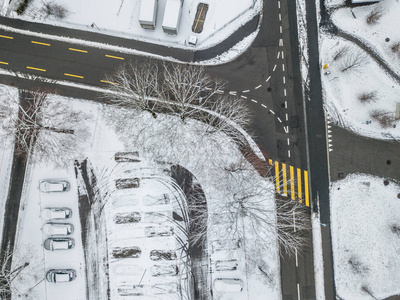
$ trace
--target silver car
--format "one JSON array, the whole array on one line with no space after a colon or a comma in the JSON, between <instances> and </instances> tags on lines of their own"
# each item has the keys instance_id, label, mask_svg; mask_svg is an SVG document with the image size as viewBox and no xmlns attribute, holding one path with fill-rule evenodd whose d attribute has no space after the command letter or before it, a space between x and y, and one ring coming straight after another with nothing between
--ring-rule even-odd
<instances>
[{"instance_id":1,"label":"silver car","mask_svg":"<svg viewBox=\"0 0 400 300\"><path fill-rule=\"evenodd\" d=\"M75 242L73 238L55 237L51 237L53 238L48 238L45 240L43 245L45 249L50 251L61 250L67 250L73 248L75 244Z\"/></svg>"},{"instance_id":2,"label":"silver car","mask_svg":"<svg viewBox=\"0 0 400 300\"><path fill-rule=\"evenodd\" d=\"M57 283L60 282L69 282L75 279L76 278L76 274L75 270L71 269L50 269L46 274L46 280L49 282Z\"/></svg>"},{"instance_id":3,"label":"silver car","mask_svg":"<svg viewBox=\"0 0 400 300\"><path fill-rule=\"evenodd\" d=\"M68 223L46 223L43 227L43 232L48 235L69 235L73 233L74 229L73 225Z\"/></svg>"},{"instance_id":4,"label":"silver car","mask_svg":"<svg viewBox=\"0 0 400 300\"><path fill-rule=\"evenodd\" d=\"M40 191L45 193L60 192L65 192L69 191L70 187L70 183L68 181L61 179L48 179L46 180L42 180L39 185L39 187Z\"/></svg>"},{"instance_id":5,"label":"silver car","mask_svg":"<svg viewBox=\"0 0 400 300\"><path fill-rule=\"evenodd\" d=\"M64 207L60 207L62 208L46 208L42 210L42 218L46 220L59 219L67 219L72 217L72 211L70 208Z\"/></svg>"}]
</instances>

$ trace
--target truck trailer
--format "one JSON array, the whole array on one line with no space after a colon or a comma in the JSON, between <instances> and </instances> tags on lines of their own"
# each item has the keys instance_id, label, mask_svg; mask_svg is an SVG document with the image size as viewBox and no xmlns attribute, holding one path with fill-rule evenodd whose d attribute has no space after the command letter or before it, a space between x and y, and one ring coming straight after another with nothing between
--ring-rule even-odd
<instances>
[{"instance_id":1,"label":"truck trailer","mask_svg":"<svg viewBox=\"0 0 400 300\"><path fill-rule=\"evenodd\" d=\"M164 32L168 34L177 35L180 22L183 0L167 0L165 8L162 26Z\"/></svg>"},{"instance_id":2,"label":"truck trailer","mask_svg":"<svg viewBox=\"0 0 400 300\"><path fill-rule=\"evenodd\" d=\"M142 28L146 29L150 29L154 30L156 26L157 10L158 4L158 0L141 0L140 6L139 21L140 24Z\"/></svg>"}]
</instances>

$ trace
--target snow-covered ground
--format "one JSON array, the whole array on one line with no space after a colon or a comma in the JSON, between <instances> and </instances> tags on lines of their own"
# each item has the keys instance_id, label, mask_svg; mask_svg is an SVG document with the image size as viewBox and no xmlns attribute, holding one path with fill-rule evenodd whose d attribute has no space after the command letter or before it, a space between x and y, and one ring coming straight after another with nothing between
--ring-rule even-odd
<instances>
[{"instance_id":1,"label":"snow-covered ground","mask_svg":"<svg viewBox=\"0 0 400 300\"><path fill-rule=\"evenodd\" d=\"M383 299L390 296L400 294L400 261L399 257L400 249L400 185L390 181L388 185L383 184L385 179L363 174L351 174L344 179L333 183L330 191L331 199L331 217L335 280L338 295L343 299L372 299L371 295L376 299Z\"/></svg>"},{"instance_id":2,"label":"snow-covered ground","mask_svg":"<svg viewBox=\"0 0 400 300\"><path fill-rule=\"evenodd\" d=\"M399 120L395 120L396 105L399 101L398 96L400 92L399 83L383 70L370 56L357 46L338 37L321 32L320 37L320 51L321 67L329 64L328 68L322 71L322 80L326 107L334 122L359 134L375 138L386 139L398 138L400 134ZM326 3L327 7L333 10L332 19L335 25L352 35L362 40L363 43L371 47L376 54L383 58L386 63L396 72L400 75L400 43L397 50L393 52L392 47L400 42L400 37L397 29L400 25L400 19L397 17L400 11L400 3L395 0L386 0L375 4L356 7L352 8L346 7L343 0L333 0ZM367 18L371 12L377 12L380 16L375 24L367 24ZM356 57L361 58L359 66L343 71ZM334 59L340 50L347 48L341 58Z\"/></svg>"},{"instance_id":3,"label":"snow-covered ground","mask_svg":"<svg viewBox=\"0 0 400 300\"><path fill-rule=\"evenodd\" d=\"M154 161L169 162L182 165L193 173L203 188L210 210L237 191L237 182L242 177L249 186L264 181L260 176L248 176L257 173L248 165L245 172L236 172L234 176L222 171L237 163L243 164L243 159L235 144L222 134L212 135L204 133L204 124L188 120L184 123L174 117L159 115L156 120L146 113L136 114L125 113L114 116L116 112L107 107L78 100L52 96L57 100L69 101L69 105L75 109L80 109L92 116L87 124L91 134L81 158L88 157L99 175L102 170L115 170L109 178L111 182L122 174L136 174L141 180L141 186L136 193L128 193L130 200L127 207L117 205L125 192L120 190L113 194L105 209L109 242L109 258L113 249L139 243L143 249L141 260L132 258L129 262L110 261L110 281L113 295L117 300L118 286L135 282L146 272L142 280L144 292L151 292L151 284L166 284L177 280L174 276L152 276L158 272L171 272L168 262L155 262L149 259L149 250L158 248L163 249L174 246L173 237L146 237L146 226L169 227L168 222L164 223L154 219L153 208L143 206L143 201L166 194L175 194L170 190L150 177L162 178L159 171L163 167ZM51 165L31 164L27 174L22 201L24 205L19 226L18 236L16 261L29 251L35 272L26 270L19 286L24 293L34 284L42 280L46 270L50 268L74 268L77 272L77 277L73 282L65 284L54 284L43 281L30 291L30 296L36 299L56 299L64 299L54 295L61 293L72 300L85 298L85 268L80 236L80 228L75 177L71 162L69 166L63 169L55 169ZM243 247L235 252L212 252L211 241L209 247L211 265L232 263L228 260L236 259L238 263L237 269L233 271L222 270L214 273L209 286L214 278L227 277L243 279L243 291L239 293L223 293L219 295L222 299L266 299L280 299L279 260L277 242L271 227L271 232L267 234L270 241L263 246L264 252L258 254L257 263L262 262L264 270L268 276L258 271L254 264L254 253L247 253ZM76 242L75 249L50 253L42 248L42 243L45 238L40 229L44 223L39 217L40 211L43 207L60 205L70 207L73 211L74 238ZM71 191L61 195L49 195L38 192L38 181L42 178L67 178L71 183ZM149 163L140 165L142 170L115 168L114 154L118 151L139 151L141 157ZM116 214L137 211L143 214L143 221L147 220L148 224L115 224L114 219ZM270 197L264 197L265 205L271 210L271 220L275 218L273 192ZM257 242L250 230L246 236L245 243ZM162 128L166 130L163 136L156 136L157 131ZM159 208L164 213L169 214L172 209ZM265 187L274 190L273 184L267 182ZM164 182L168 178L163 174ZM134 197L138 201L135 207ZM130 273L134 267L136 272ZM157 287L163 289L166 285ZM126 238L122 233L127 232Z\"/></svg>"},{"instance_id":4,"label":"snow-covered ground","mask_svg":"<svg viewBox=\"0 0 400 300\"><path fill-rule=\"evenodd\" d=\"M161 26L163 20L166 0L158 0L156 30L145 30L140 27L139 21L140 0L127 1L123 0L117 1L95 0L83 1L75 0L71 1L61 0L51 1L62 6L68 11L64 19L58 20L51 16L47 17L44 8L44 2L39 0L33 0L24 14L19 16L8 7L8 11L11 11L10 16L23 18L27 20L92 31L150 42L158 44L163 44L173 47L187 48L192 46L188 45L188 40L191 35L198 38L196 48L201 49L208 48L222 41L261 11L262 1L258 0L245 0L237 1L233 4L230 0L215 1L211 0L202 1L196 0L187 0L183 2L181 19L178 34L175 36L164 33ZM209 5L202 33L192 33L192 27L199 2Z\"/></svg>"},{"instance_id":5,"label":"snow-covered ground","mask_svg":"<svg viewBox=\"0 0 400 300\"><path fill-rule=\"evenodd\" d=\"M329 64L328 68L322 71L322 74L329 72L329 75L322 75L322 79L325 102L325 105L330 116L341 126L349 129L359 134L376 138L390 139L393 137L400 138L400 122L394 120L396 104L399 100L398 96L400 92L400 88L398 84L380 68L378 64L368 56L364 54L360 48L347 41L337 38L333 38L327 35L320 35L320 52L322 65ZM378 119L371 116L376 112L383 115L385 112L389 118L393 118L392 124L385 127L382 126ZM347 67L355 56L359 57L364 56L363 60L359 66L351 68L343 72L342 69ZM334 60L335 54L346 47L350 50L341 58ZM361 102L360 97L364 94L373 94L372 99Z\"/></svg>"}]
</instances>

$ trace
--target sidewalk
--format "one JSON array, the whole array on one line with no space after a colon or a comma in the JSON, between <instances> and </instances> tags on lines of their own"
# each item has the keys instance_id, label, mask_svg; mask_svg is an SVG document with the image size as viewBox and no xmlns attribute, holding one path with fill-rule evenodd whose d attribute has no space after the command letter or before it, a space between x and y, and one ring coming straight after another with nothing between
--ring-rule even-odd
<instances>
[{"instance_id":1,"label":"sidewalk","mask_svg":"<svg viewBox=\"0 0 400 300\"><path fill-rule=\"evenodd\" d=\"M210 59L222 54L227 51L250 34L256 31L259 24L260 16L257 15L249 21L226 39L219 44L207 49L195 51L195 48L193 51L176 48L150 43L118 37L100 34L98 33L61 27L44 24L25 21L0 16L0 24L18 29L41 33L50 35L67 37L117 46L133 49L140 51L165 57L169 57L184 62L198 62Z\"/></svg>"}]
</instances>

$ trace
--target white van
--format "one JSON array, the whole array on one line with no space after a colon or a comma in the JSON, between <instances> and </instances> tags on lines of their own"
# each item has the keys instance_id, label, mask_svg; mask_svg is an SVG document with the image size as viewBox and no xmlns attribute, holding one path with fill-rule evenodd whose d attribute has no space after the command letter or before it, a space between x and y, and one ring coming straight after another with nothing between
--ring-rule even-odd
<instances>
[{"instance_id":1,"label":"white van","mask_svg":"<svg viewBox=\"0 0 400 300\"><path fill-rule=\"evenodd\" d=\"M154 30L156 26L157 10L158 4L158 0L141 0L139 18L139 22L142 28L146 29L150 29Z\"/></svg>"}]
</instances>

